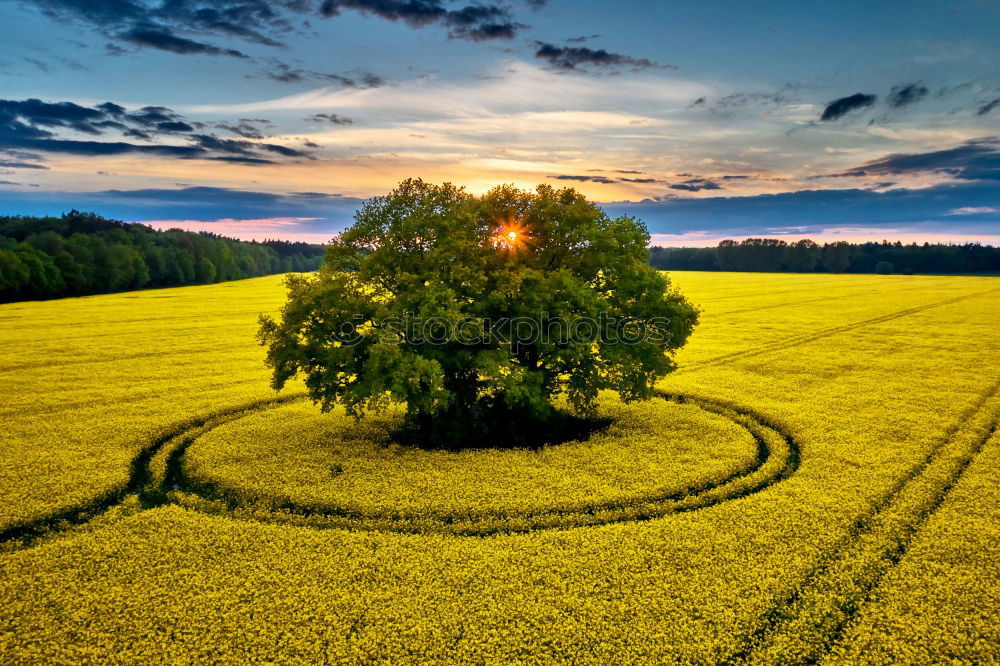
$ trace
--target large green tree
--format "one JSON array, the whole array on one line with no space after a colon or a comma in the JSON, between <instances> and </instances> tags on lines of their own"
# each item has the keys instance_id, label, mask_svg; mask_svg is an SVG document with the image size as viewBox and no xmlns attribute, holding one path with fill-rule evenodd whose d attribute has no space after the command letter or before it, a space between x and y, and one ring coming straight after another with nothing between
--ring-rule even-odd
<instances>
[{"instance_id":1,"label":"large green tree","mask_svg":"<svg viewBox=\"0 0 1000 666\"><path fill-rule=\"evenodd\" d=\"M341 403L352 413L403 402L411 419L426 430L455 426L466 434L475 425L517 418L544 420L553 414L553 401L562 394L577 413L592 413L600 389L616 390L626 401L651 397L654 382L676 367L670 355L686 341L697 320L697 310L648 264L648 232L641 222L628 216L612 219L574 190L539 186L534 193L503 185L478 198L457 187L407 180L386 196L372 199L357 212L354 225L329 244L324 265L317 274L290 276L287 281L289 296L278 320L262 316L260 335L277 390L301 373L309 392L325 411Z\"/></svg>"}]
</instances>

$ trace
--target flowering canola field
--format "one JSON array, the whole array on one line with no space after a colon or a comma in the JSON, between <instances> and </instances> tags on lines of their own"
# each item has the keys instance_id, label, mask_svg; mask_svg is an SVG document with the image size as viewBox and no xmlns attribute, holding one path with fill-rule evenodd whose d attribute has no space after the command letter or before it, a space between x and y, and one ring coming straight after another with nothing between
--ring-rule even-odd
<instances>
[{"instance_id":1,"label":"flowering canola field","mask_svg":"<svg viewBox=\"0 0 1000 666\"><path fill-rule=\"evenodd\" d=\"M398 413L354 421L341 413L321 414L294 387L275 396L254 337L258 312L274 313L285 299L278 277L213 285L0 306L0 662L417 662L816 663L992 663L1000 661L1000 283L996 278L677 273L670 277L703 311L700 324L656 400L627 406L605 395L600 412L610 425L586 440L530 451L479 449L456 453L411 450L388 438Z\"/></svg>"}]
</instances>

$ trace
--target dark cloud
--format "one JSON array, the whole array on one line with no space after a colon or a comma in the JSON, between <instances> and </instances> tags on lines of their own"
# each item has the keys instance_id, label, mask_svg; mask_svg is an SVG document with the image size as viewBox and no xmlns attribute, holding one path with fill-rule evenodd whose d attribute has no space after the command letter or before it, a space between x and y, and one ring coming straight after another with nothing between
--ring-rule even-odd
<instances>
[{"instance_id":1,"label":"dark cloud","mask_svg":"<svg viewBox=\"0 0 1000 666\"><path fill-rule=\"evenodd\" d=\"M477 42L489 41L500 39L511 40L516 36L517 30L529 27L519 23L506 22L504 23L484 23L479 25L467 27L459 27L454 29L449 33L449 37L453 39L460 39Z\"/></svg>"},{"instance_id":2,"label":"dark cloud","mask_svg":"<svg viewBox=\"0 0 1000 666\"><path fill-rule=\"evenodd\" d=\"M218 44L219 40L232 40L274 48L287 48L290 36L310 25L303 17L315 15L330 17L351 10L420 28L435 25L449 29L450 38L474 41L511 40L527 26L515 20L507 3L473 2L464 6L454 7L451 0L37 0L26 1L51 18L92 28L107 39L106 53L120 56L128 51L125 47L150 48L182 55L201 55L249 58L245 51ZM292 70L284 72L279 69L270 73L275 80L300 81L303 72ZM528 6L538 10L545 0L528 0ZM48 72L48 64L32 60L36 66ZM62 60L69 67L80 66L74 61ZM372 86L370 81L353 84Z\"/></svg>"},{"instance_id":3,"label":"dark cloud","mask_svg":"<svg viewBox=\"0 0 1000 666\"><path fill-rule=\"evenodd\" d=\"M787 86L777 92L736 92L711 101L706 97L701 97L693 101L687 108L704 108L713 113L724 115L729 115L750 108L759 110L774 107L784 106L795 101L792 87Z\"/></svg>"},{"instance_id":4,"label":"dark cloud","mask_svg":"<svg viewBox=\"0 0 1000 666\"><path fill-rule=\"evenodd\" d=\"M13 181L1 180L0 181L0 185L19 185L19 183Z\"/></svg>"},{"instance_id":5,"label":"dark cloud","mask_svg":"<svg viewBox=\"0 0 1000 666\"><path fill-rule=\"evenodd\" d=\"M350 118L336 114L329 114L319 113L305 119L306 121L324 123L329 123L339 125L351 125L354 121Z\"/></svg>"},{"instance_id":6,"label":"dark cloud","mask_svg":"<svg viewBox=\"0 0 1000 666\"><path fill-rule=\"evenodd\" d=\"M250 166L274 165L276 163L272 160L260 158L237 156L218 156L214 157L207 157L206 159Z\"/></svg>"},{"instance_id":7,"label":"dark cloud","mask_svg":"<svg viewBox=\"0 0 1000 666\"><path fill-rule=\"evenodd\" d=\"M194 54L247 57L240 51L189 38L178 33L190 33L231 38L274 47L283 46L283 42L275 37L293 30L288 15L315 12L315 5L308 0L166 0L154 3L135 0L36 0L32 3L49 16L62 21L89 24L111 40L106 47L109 53L119 55L125 52L120 43L124 42L143 48L152 48L185 55Z\"/></svg>"},{"instance_id":8,"label":"dark cloud","mask_svg":"<svg viewBox=\"0 0 1000 666\"><path fill-rule=\"evenodd\" d=\"M1000 180L1000 138L990 137L970 141L951 149L913 154L893 154L832 175L839 176L888 176L902 174L924 172L934 172L946 174L962 180Z\"/></svg>"},{"instance_id":9,"label":"dark cloud","mask_svg":"<svg viewBox=\"0 0 1000 666\"><path fill-rule=\"evenodd\" d=\"M337 16L344 10L351 10L396 22L401 22L413 28L422 28L434 25L441 25L452 29L449 34L450 38L480 41L514 38L518 31L528 27L514 20L509 7L493 4L472 4L456 9L449 9L443 0L323 0L319 11L325 16Z\"/></svg>"},{"instance_id":10,"label":"dark cloud","mask_svg":"<svg viewBox=\"0 0 1000 666\"><path fill-rule=\"evenodd\" d=\"M618 179L620 182L641 183L653 183L658 182L657 179L651 178L620 178Z\"/></svg>"},{"instance_id":11,"label":"dark cloud","mask_svg":"<svg viewBox=\"0 0 1000 666\"><path fill-rule=\"evenodd\" d=\"M565 41L569 43L583 43L592 39L598 38L602 35L598 34L593 34L591 35L585 35L571 38L567 38Z\"/></svg>"},{"instance_id":12,"label":"dark cloud","mask_svg":"<svg viewBox=\"0 0 1000 666\"><path fill-rule=\"evenodd\" d=\"M921 84L915 83L910 84L894 86L889 94L888 99L890 106L897 108L906 106L916 102L927 96L929 90Z\"/></svg>"},{"instance_id":13,"label":"dark cloud","mask_svg":"<svg viewBox=\"0 0 1000 666\"><path fill-rule=\"evenodd\" d=\"M248 139L263 139L265 135L260 125L270 125L270 121L262 119L239 119L237 123L221 122L217 122L213 124L214 127Z\"/></svg>"},{"instance_id":14,"label":"dark cloud","mask_svg":"<svg viewBox=\"0 0 1000 666\"><path fill-rule=\"evenodd\" d=\"M648 59L628 56L609 52L603 49L592 49L585 47L564 47L542 42L535 42L538 47L534 57L547 61L554 69L586 71L582 68L587 66L607 68L629 67L633 69L666 68L677 69L672 65L663 65Z\"/></svg>"},{"instance_id":15,"label":"dark cloud","mask_svg":"<svg viewBox=\"0 0 1000 666\"><path fill-rule=\"evenodd\" d=\"M1000 98L997 98L979 107L977 111L977 115L986 115L999 106L1000 106Z\"/></svg>"},{"instance_id":16,"label":"dark cloud","mask_svg":"<svg viewBox=\"0 0 1000 666\"><path fill-rule=\"evenodd\" d=\"M552 175L547 177L549 178L568 181L587 182L591 182L603 184L613 184L616 180L601 176L571 175Z\"/></svg>"},{"instance_id":17,"label":"dark cloud","mask_svg":"<svg viewBox=\"0 0 1000 666\"><path fill-rule=\"evenodd\" d=\"M615 170L614 173L634 175L639 175L644 173L645 172L634 170Z\"/></svg>"},{"instance_id":18,"label":"dark cloud","mask_svg":"<svg viewBox=\"0 0 1000 666\"><path fill-rule=\"evenodd\" d=\"M662 201L608 204L602 206L611 215L633 215L641 218L652 233L678 233L704 231L714 234L769 235L778 227L804 226L797 234L816 233L841 227L887 228L887 238L899 237L901 224L940 234L969 232L995 235L1000 216L984 217L955 216L952 211L962 208L995 207L1000 199L1000 183L994 180L943 185L917 190L899 188L879 191L864 189L814 190L746 196L679 197Z\"/></svg>"},{"instance_id":19,"label":"dark cloud","mask_svg":"<svg viewBox=\"0 0 1000 666\"><path fill-rule=\"evenodd\" d=\"M91 134L101 134L100 129L94 126L93 122L105 120L105 111L85 107L69 102L48 103L37 99L28 99L23 101L7 100L0 100L0 123L12 123L18 118L24 118L32 125L38 127L64 127Z\"/></svg>"},{"instance_id":20,"label":"dark cloud","mask_svg":"<svg viewBox=\"0 0 1000 666\"><path fill-rule=\"evenodd\" d=\"M341 73L326 73L302 68L292 67L274 58L268 59L269 67L260 76L284 83L297 83L305 81L323 81L335 83L344 87L353 88L372 88L386 85L387 81L382 77L367 71L352 71Z\"/></svg>"},{"instance_id":21,"label":"dark cloud","mask_svg":"<svg viewBox=\"0 0 1000 666\"><path fill-rule=\"evenodd\" d=\"M717 190L723 188L713 181L701 178L691 178L680 183L668 185L669 189L695 192L703 190Z\"/></svg>"},{"instance_id":22,"label":"dark cloud","mask_svg":"<svg viewBox=\"0 0 1000 666\"><path fill-rule=\"evenodd\" d=\"M828 103L821 115L820 121L832 121L840 118L854 110L873 106L877 99L876 95L857 93L856 94L834 100Z\"/></svg>"},{"instance_id":23,"label":"dark cloud","mask_svg":"<svg viewBox=\"0 0 1000 666\"><path fill-rule=\"evenodd\" d=\"M182 121L166 121L157 124L157 128L160 132L167 133L188 133L193 132L195 128L187 123Z\"/></svg>"},{"instance_id":24,"label":"dark cloud","mask_svg":"<svg viewBox=\"0 0 1000 666\"><path fill-rule=\"evenodd\" d=\"M49 167L40 164L17 161L0 160L0 168L30 169L41 170L48 170Z\"/></svg>"},{"instance_id":25,"label":"dark cloud","mask_svg":"<svg viewBox=\"0 0 1000 666\"><path fill-rule=\"evenodd\" d=\"M260 151L270 152L287 157L308 158L309 154L281 145L249 141L240 139L221 139L212 135L203 135L197 134L190 137L200 146L209 151L215 151L245 156L249 156Z\"/></svg>"},{"instance_id":26,"label":"dark cloud","mask_svg":"<svg viewBox=\"0 0 1000 666\"><path fill-rule=\"evenodd\" d=\"M223 139L204 131L205 124L187 120L170 109L162 106L149 106L130 112L123 106L109 102L92 107L86 107L70 102L46 102L36 99L22 100L0 100L0 150L16 159L9 162L23 163L35 157L17 151L26 150L100 156L130 153L147 154L188 159L195 158L219 160L247 164L274 164L273 155L294 159L313 158L309 153L282 145L248 140L246 136L253 128L245 119L235 126L223 122L218 125L242 132L243 139ZM149 143L135 143L121 140L103 141L80 140L56 135L57 130L67 130L98 136L115 133L124 138L135 139ZM183 138L188 142L184 145L154 143L157 137ZM20 168L45 168L38 164ZM262 138L259 133L251 138Z\"/></svg>"},{"instance_id":27,"label":"dark cloud","mask_svg":"<svg viewBox=\"0 0 1000 666\"><path fill-rule=\"evenodd\" d=\"M179 54L192 54L225 55L244 59L249 56L237 50L221 48L205 43L179 37L166 28L148 27L136 27L119 34L119 38L127 42L143 47L150 47Z\"/></svg>"},{"instance_id":28,"label":"dark cloud","mask_svg":"<svg viewBox=\"0 0 1000 666\"><path fill-rule=\"evenodd\" d=\"M48 64L39 60L32 58L26 57L22 59L28 63L34 66L41 71L47 74L51 74L51 70Z\"/></svg>"}]
</instances>

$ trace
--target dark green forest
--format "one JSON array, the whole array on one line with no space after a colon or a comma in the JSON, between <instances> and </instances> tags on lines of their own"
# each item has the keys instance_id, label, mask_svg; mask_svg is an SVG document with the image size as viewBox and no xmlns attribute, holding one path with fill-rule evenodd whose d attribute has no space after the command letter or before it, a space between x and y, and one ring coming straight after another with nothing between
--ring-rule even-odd
<instances>
[{"instance_id":1,"label":"dark green forest","mask_svg":"<svg viewBox=\"0 0 1000 666\"><path fill-rule=\"evenodd\" d=\"M116 292L145 288L203 284L289 272L314 271L321 262L325 249L320 245L283 241L245 242L205 232L191 232L175 229L160 231L144 225L105 219L95 214L73 211L58 217L0 217L0 302L8 302Z\"/></svg>"},{"instance_id":2,"label":"dark green forest","mask_svg":"<svg viewBox=\"0 0 1000 666\"><path fill-rule=\"evenodd\" d=\"M656 269L665 270L783 272L804 272L904 274L924 273L953 274L1000 272L1000 248L975 244L908 244L886 242L855 244L842 241L820 245L808 239L790 243L780 239L753 238L742 241L724 240L715 247L693 248L651 247L650 262Z\"/></svg>"}]
</instances>

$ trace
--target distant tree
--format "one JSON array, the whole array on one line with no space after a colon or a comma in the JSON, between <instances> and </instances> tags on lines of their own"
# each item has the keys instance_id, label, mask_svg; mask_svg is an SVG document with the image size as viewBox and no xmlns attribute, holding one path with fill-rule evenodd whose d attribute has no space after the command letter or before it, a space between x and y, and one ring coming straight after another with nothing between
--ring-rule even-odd
<instances>
[{"instance_id":1,"label":"distant tree","mask_svg":"<svg viewBox=\"0 0 1000 666\"><path fill-rule=\"evenodd\" d=\"M739 247L738 241L728 239L719 242L717 249L717 261L719 270L726 271L739 271L746 270Z\"/></svg>"},{"instance_id":2,"label":"distant tree","mask_svg":"<svg viewBox=\"0 0 1000 666\"><path fill-rule=\"evenodd\" d=\"M655 380L675 368L670 353L683 345L697 321L697 311L648 262L648 233L640 221L627 217L613 219L572 189L556 190L544 184L533 193L503 185L478 198L450 185L437 186L409 179L388 195L370 200L356 213L354 225L328 246L325 264L316 276L293 276L288 279L289 297L278 321L262 316L259 338L266 347L276 389L301 372L310 394L325 411L342 402L351 413L405 403L411 423L436 440L457 445L472 433L483 435L521 421L542 422L553 416L553 399L564 394L579 413L591 413L600 389L615 390L627 401L651 397ZM611 320L631 322L633 328L620 334L653 333L630 341L598 335L580 342L571 335L540 333L555 320L572 324Z\"/></svg>"},{"instance_id":3,"label":"distant tree","mask_svg":"<svg viewBox=\"0 0 1000 666\"><path fill-rule=\"evenodd\" d=\"M848 242L842 241L826 244L823 249L822 255L824 264L829 271L833 273L842 273L846 271L850 264L852 251L852 247Z\"/></svg>"},{"instance_id":4,"label":"distant tree","mask_svg":"<svg viewBox=\"0 0 1000 666\"><path fill-rule=\"evenodd\" d=\"M875 268L875 272L878 274L885 275L893 273L894 268L893 264L887 261L881 261L876 264Z\"/></svg>"},{"instance_id":5,"label":"distant tree","mask_svg":"<svg viewBox=\"0 0 1000 666\"><path fill-rule=\"evenodd\" d=\"M0 245L0 298L13 294L19 293L29 282L31 277L28 269L19 258L18 254L10 249L5 249Z\"/></svg>"},{"instance_id":6,"label":"distant tree","mask_svg":"<svg viewBox=\"0 0 1000 666\"><path fill-rule=\"evenodd\" d=\"M718 247L692 248L651 248L650 265L662 270L688 270L789 271L806 272L819 269L855 273L874 273L878 262L885 261L895 266L905 266L912 271L932 273L1000 272L1000 248L973 243L959 244L904 244L900 242L868 242L861 244L837 243L821 248L812 241L805 239L787 246L784 253L773 251L782 247L781 239L748 239L741 242L726 240L719 243Z\"/></svg>"},{"instance_id":7,"label":"distant tree","mask_svg":"<svg viewBox=\"0 0 1000 666\"><path fill-rule=\"evenodd\" d=\"M60 217L0 217L0 249L16 254L17 263L5 255L4 271L9 273L0 289L0 301L7 301L109 292L153 286L159 287L244 278L287 270L312 271L319 267L323 246L276 241L265 244L245 242L206 233L193 233L180 230L158 231L144 225L108 220L94 214L72 211ZM200 261L204 257L213 265L211 270ZM18 277L23 271L28 276L24 281Z\"/></svg>"},{"instance_id":8,"label":"distant tree","mask_svg":"<svg viewBox=\"0 0 1000 666\"><path fill-rule=\"evenodd\" d=\"M821 252L821 248L814 242L808 239L802 239L790 245L787 255L787 261L788 269L795 272L811 272L815 270L818 263Z\"/></svg>"},{"instance_id":9,"label":"distant tree","mask_svg":"<svg viewBox=\"0 0 1000 666\"><path fill-rule=\"evenodd\" d=\"M202 284L215 282L216 278L216 267L209 258L203 256L198 261L195 267L195 281Z\"/></svg>"}]
</instances>

